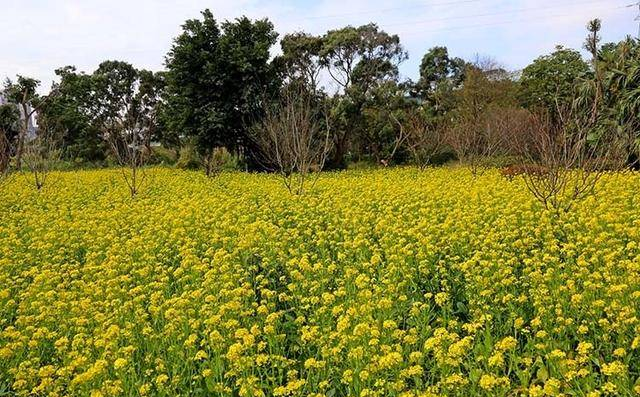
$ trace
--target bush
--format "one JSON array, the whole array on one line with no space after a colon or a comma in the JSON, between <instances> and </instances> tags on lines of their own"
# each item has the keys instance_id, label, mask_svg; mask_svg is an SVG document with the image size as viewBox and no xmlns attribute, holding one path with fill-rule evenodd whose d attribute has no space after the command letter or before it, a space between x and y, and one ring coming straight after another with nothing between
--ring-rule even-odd
<instances>
[{"instance_id":1,"label":"bush","mask_svg":"<svg viewBox=\"0 0 640 397\"><path fill-rule=\"evenodd\" d=\"M177 161L176 155L175 151L162 147L153 147L151 155L149 159L149 164L156 165L175 165Z\"/></svg>"},{"instance_id":2,"label":"bush","mask_svg":"<svg viewBox=\"0 0 640 397\"><path fill-rule=\"evenodd\" d=\"M239 171L245 169L245 161L241 156L234 154L230 152L225 148L215 148L213 155L213 160L217 165L220 171Z\"/></svg>"},{"instance_id":3,"label":"bush","mask_svg":"<svg viewBox=\"0 0 640 397\"><path fill-rule=\"evenodd\" d=\"M196 151L194 146L190 145L185 145L187 146L182 147L179 153L179 158L175 166L180 169L191 170L196 170L202 168L202 160L200 155Z\"/></svg>"},{"instance_id":4,"label":"bush","mask_svg":"<svg viewBox=\"0 0 640 397\"><path fill-rule=\"evenodd\" d=\"M348 163L347 168L349 170L363 170L374 169L381 166L380 164L376 164L373 160L356 160L358 161L350 162Z\"/></svg>"},{"instance_id":5,"label":"bush","mask_svg":"<svg viewBox=\"0 0 640 397\"><path fill-rule=\"evenodd\" d=\"M433 166L441 166L453 161L456 160L456 156L454 152L450 150L444 150L435 154L431 159L430 165Z\"/></svg>"}]
</instances>

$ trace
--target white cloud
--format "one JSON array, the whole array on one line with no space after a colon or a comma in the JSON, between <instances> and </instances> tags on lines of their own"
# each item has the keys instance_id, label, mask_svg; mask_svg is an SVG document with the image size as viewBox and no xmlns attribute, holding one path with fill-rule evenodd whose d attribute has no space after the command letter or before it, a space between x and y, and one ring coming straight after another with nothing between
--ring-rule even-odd
<instances>
[{"instance_id":1,"label":"white cloud","mask_svg":"<svg viewBox=\"0 0 640 397\"><path fill-rule=\"evenodd\" d=\"M624 8L625 0L399 0L316 0L236 0L232 2L220 0L109 0L23 0L5 5L0 20L4 32L0 36L0 78L20 73L42 79L44 89L50 86L56 68L66 65L75 65L81 70L91 71L104 59L117 59L129 61L137 66L156 70L161 69L172 40L180 31L180 26L186 19L198 17L201 10L209 7L220 20L235 18L244 14L252 18L269 17L280 34L302 30L317 34L349 24L356 25L374 21L390 33L398 33L411 58L400 69L406 77L415 78L422 53L434 45L448 45L451 54L468 58L477 53L492 55L511 68L521 68L539 55L551 51L557 43L579 49L585 34L585 23L595 16L602 17L604 41L620 40L627 34L634 34L638 27L633 21L635 10Z\"/></svg>"}]
</instances>

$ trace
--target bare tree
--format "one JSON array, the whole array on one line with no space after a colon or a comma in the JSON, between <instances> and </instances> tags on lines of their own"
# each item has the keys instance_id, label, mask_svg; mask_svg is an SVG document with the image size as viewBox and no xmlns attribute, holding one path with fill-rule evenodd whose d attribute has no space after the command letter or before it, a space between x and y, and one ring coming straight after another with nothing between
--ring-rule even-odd
<instances>
[{"instance_id":1,"label":"bare tree","mask_svg":"<svg viewBox=\"0 0 640 397\"><path fill-rule=\"evenodd\" d=\"M519 154L518 149L514 143L515 142L519 145L530 145L532 138L535 121L534 116L530 111L522 108L508 106L490 113L486 123L500 136L501 146L500 153L511 158L516 161Z\"/></svg>"},{"instance_id":2,"label":"bare tree","mask_svg":"<svg viewBox=\"0 0 640 397\"><path fill-rule=\"evenodd\" d=\"M103 137L111 149L113 155L121 167L120 171L132 197L137 196L147 177L144 168L151 153L151 140L155 130L162 79L158 74L143 70L137 70L131 65L125 62L107 61L101 64L92 76L93 84L90 113L101 130Z\"/></svg>"},{"instance_id":3,"label":"bare tree","mask_svg":"<svg viewBox=\"0 0 640 397\"><path fill-rule=\"evenodd\" d=\"M613 129L605 132L596 137L592 136L592 125L588 119L589 115L580 116L578 111L571 109L559 110L560 122L553 122L549 116L533 115L531 119L531 134L525 142L514 136L511 141L520 155L521 163L517 173L522 175L528 189L543 206L559 213L569 211L575 203L595 193L598 182L606 172L619 170L623 168L626 160L624 148L628 145L628 138L620 135Z\"/></svg>"},{"instance_id":4,"label":"bare tree","mask_svg":"<svg viewBox=\"0 0 640 397\"><path fill-rule=\"evenodd\" d=\"M149 135L145 133L140 123L135 118L124 124L123 128L116 135L115 133L106 135L107 140L113 154L121 167L120 170L129 190L131 197L135 197L139 192L145 181L146 175L144 168L150 154L147 149L148 145Z\"/></svg>"},{"instance_id":5,"label":"bare tree","mask_svg":"<svg viewBox=\"0 0 640 397\"><path fill-rule=\"evenodd\" d=\"M120 167L120 171L132 197L137 196L145 181L147 176L144 168L150 156L151 133L148 119L150 111L139 98L140 93L136 92L134 97L123 96L114 100L116 104L115 110L107 114L102 122L103 137L109 146L110 150Z\"/></svg>"},{"instance_id":6,"label":"bare tree","mask_svg":"<svg viewBox=\"0 0 640 397\"><path fill-rule=\"evenodd\" d=\"M301 195L314 186L318 177L309 182L310 172L322 170L331 147L330 117L327 111L319 112L319 107L314 105L314 96L303 88L293 86L284 90L281 101L275 106L267 109L264 119L255 129L254 137L262 153L264 163L281 175L284 184L291 193Z\"/></svg>"},{"instance_id":7,"label":"bare tree","mask_svg":"<svg viewBox=\"0 0 640 397\"><path fill-rule=\"evenodd\" d=\"M42 96L38 95L37 90L40 84L39 80L18 75L15 83L8 79L5 81L3 91L10 103L15 104L20 110L20 127L16 142L15 155L16 169L22 168L22 158L26 141L30 131L35 125L35 118L42 107L50 100L58 94L57 89L53 89L48 95Z\"/></svg>"},{"instance_id":8,"label":"bare tree","mask_svg":"<svg viewBox=\"0 0 640 397\"><path fill-rule=\"evenodd\" d=\"M406 111L404 120L400 121L392 112L390 116L399 127L400 132L395 142L392 157L401 145L404 145L410 153L415 163L423 170L431 164L434 157L441 152L446 143L446 136L443 129L433 123L430 123L420 111L415 109Z\"/></svg>"},{"instance_id":9,"label":"bare tree","mask_svg":"<svg viewBox=\"0 0 640 397\"><path fill-rule=\"evenodd\" d=\"M444 127L445 141L454 151L459 161L468 166L469 166L474 176L481 174L487 165L488 160L493 158L503 153L505 146L505 137L502 133L501 125L496 122L495 116L499 109L491 109L482 115L463 115L456 118Z\"/></svg>"},{"instance_id":10,"label":"bare tree","mask_svg":"<svg viewBox=\"0 0 640 397\"><path fill-rule=\"evenodd\" d=\"M59 129L45 122L41 122L38 128L35 138L28 140L24 143L24 147L23 160L33 178L34 184L37 190L41 190L46 184L50 174L61 158L60 144L62 136Z\"/></svg>"},{"instance_id":11,"label":"bare tree","mask_svg":"<svg viewBox=\"0 0 640 397\"><path fill-rule=\"evenodd\" d=\"M451 112L450 118L445 127L446 140L448 144L454 151L460 161L470 167L473 174L477 175L487 166L492 164L488 161L497 156L505 154L505 139L503 123L500 119L506 107L515 107L517 102L515 97L516 87L511 75L494 61L487 58L479 58L474 65L468 66L465 71L465 79L462 89L457 92L458 105L455 111Z\"/></svg>"}]
</instances>

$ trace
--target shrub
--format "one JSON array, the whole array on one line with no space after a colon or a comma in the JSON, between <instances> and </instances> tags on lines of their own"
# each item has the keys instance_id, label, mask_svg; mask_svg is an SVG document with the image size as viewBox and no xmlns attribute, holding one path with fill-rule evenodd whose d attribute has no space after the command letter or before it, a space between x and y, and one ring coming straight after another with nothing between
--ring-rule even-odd
<instances>
[{"instance_id":1,"label":"shrub","mask_svg":"<svg viewBox=\"0 0 640 397\"><path fill-rule=\"evenodd\" d=\"M189 144L184 146L180 149L179 156L176 166L177 168L187 170L196 170L202 168L202 162L201 157L196 151L194 146Z\"/></svg>"},{"instance_id":2,"label":"shrub","mask_svg":"<svg viewBox=\"0 0 640 397\"><path fill-rule=\"evenodd\" d=\"M151 155L149 159L149 164L154 165L175 165L177 161L175 152L169 149L162 147L152 147L152 151Z\"/></svg>"}]
</instances>

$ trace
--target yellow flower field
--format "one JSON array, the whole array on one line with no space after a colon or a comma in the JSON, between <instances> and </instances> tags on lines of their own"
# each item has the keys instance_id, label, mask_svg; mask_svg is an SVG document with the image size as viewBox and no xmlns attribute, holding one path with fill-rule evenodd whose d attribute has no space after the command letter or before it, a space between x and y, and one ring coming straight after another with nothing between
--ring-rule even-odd
<instances>
[{"instance_id":1,"label":"yellow flower field","mask_svg":"<svg viewBox=\"0 0 640 397\"><path fill-rule=\"evenodd\" d=\"M132 201L117 170L54 173L44 191L38 193L23 176L15 176L0 188L0 396L403 396L640 396L640 176L611 174L602 180L598 195L579 203L572 212L557 218L541 210L519 179L509 183L496 170L474 179L466 169L405 169L323 174L311 195L292 197L274 175L229 174L211 180L196 172L157 169L150 171L147 187Z\"/></svg>"}]
</instances>

